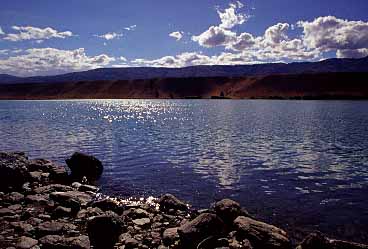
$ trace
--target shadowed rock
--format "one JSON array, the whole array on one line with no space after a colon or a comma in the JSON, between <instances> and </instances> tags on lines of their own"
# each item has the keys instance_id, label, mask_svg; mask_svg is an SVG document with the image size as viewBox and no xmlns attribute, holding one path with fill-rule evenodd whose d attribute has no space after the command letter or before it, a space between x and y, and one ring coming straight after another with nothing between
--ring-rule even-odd
<instances>
[{"instance_id":1,"label":"shadowed rock","mask_svg":"<svg viewBox=\"0 0 368 249\"><path fill-rule=\"evenodd\" d=\"M83 236L65 238L65 237L57 235L48 235L43 237L39 240L42 244L42 248L45 249L75 249L90 249L90 244L89 240L87 236Z\"/></svg>"},{"instance_id":2,"label":"shadowed rock","mask_svg":"<svg viewBox=\"0 0 368 249\"><path fill-rule=\"evenodd\" d=\"M286 232L281 229L271 225L242 216L238 216L234 221L234 225L238 233L238 237L242 239L248 239L251 243L254 248L271 249L287 249L291 248L291 244L287 236Z\"/></svg>"},{"instance_id":3,"label":"shadowed rock","mask_svg":"<svg viewBox=\"0 0 368 249\"><path fill-rule=\"evenodd\" d=\"M27 158L24 153L17 152L13 153L8 153L0 152L0 191L8 191L12 189L21 189L22 185L29 180L30 176L27 167L29 163Z\"/></svg>"},{"instance_id":4,"label":"shadowed rock","mask_svg":"<svg viewBox=\"0 0 368 249\"><path fill-rule=\"evenodd\" d=\"M82 181L84 176L85 177L86 177L88 181L93 181L98 179L102 174L103 170L103 166L101 162L96 158L92 156L78 152L76 152L68 159L66 159L66 162L71 171L71 175L75 180Z\"/></svg>"},{"instance_id":5,"label":"shadowed rock","mask_svg":"<svg viewBox=\"0 0 368 249\"><path fill-rule=\"evenodd\" d=\"M214 208L214 209L216 213L225 223L229 225L232 224L235 219L239 216L249 216L249 215L246 211L241 208L240 204L230 199L224 199L220 201L215 203Z\"/></svg>"},{"instance_id":6,"label":"shadowed rock","mask_svg":"<svg viewBox=\"0 0 368 249\"><path fill-rule=\"evenodd\" d=\"M122 232L123 222L119 216L113 212L110 211L103 215L97 216L88 221L87 226L87 230L89 238L91 243L95 248L102 249L106 249L113 248L119 237Z\"/></svg>"},{"instance_id":7,"label":"shadowed rock","mask_svg":"<svg viewBox=\"0 0 368 249\"><path fill-rule=\"evenodd\" d=\"M166 212L172 209L173 210L187 210L188 208L188 207L185 203L181 201L173 195L171 194L164 194L159 200L160 210Z\"/></svg>"},{"instance_id":8,"label":"shadowed rock","mask_svg":"<svg viewBox=\"0 0 368 249\"><path fill-rule=\"evenodd\" d=\"M182 243L189 248L195 247L202 241L210 236L214 236L221 235L225 233L225 225L221 219L217 215L209 213L203 213L197 217L193 220L184 224L178 229L178 233L180 237Z\"/></svg>"},{"instance_id":9,"label":"shadowed rock","mask_svg":"<svg viewBox=\"0 0 368 249\"><path fill-rule=\"evenodd\" d=\"M368 246L366 245L350 242L338 240L333 240L326 237L327 236L318 231L317 231L308 235L296 249L368 249Z\"/></svg>"}]
</instances>

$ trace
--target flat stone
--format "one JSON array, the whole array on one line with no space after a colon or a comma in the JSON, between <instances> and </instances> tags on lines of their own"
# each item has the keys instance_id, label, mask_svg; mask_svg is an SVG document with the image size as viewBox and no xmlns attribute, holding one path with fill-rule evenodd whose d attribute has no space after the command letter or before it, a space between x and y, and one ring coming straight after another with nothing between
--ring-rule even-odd
<instances>
[{"instance_id":1,"label":"flat stone","mask_svg":"<svg viewBox=\"0 0 368 249\"><path fill-rule=\"evenodd\" d=\"M162 237L164 245L169 246L177 240L179 239L178 228L178 227L174 228L169 228L165 230Z\"/></svg>"},{"instance_id":2,"label":"flat stone","mask_svg":"<svg viewBox=\"0 0 368 249\"><path fill-rule=\"evenodd\" d=\"M133 223L138 226L143 227L144 227L150 224L151 222L152 221L148 218L139 218L141 219L137 219L133 220Z\"/></svg>"},{"instance_id":3,"label":"flat stone","mask_svg":"<svg viewBox=\"0 0 368 249\"><path fill-rule=\"evenodd\" d=\"M17 248L22 249L29 249L37 245L38 243L38 241L32 238L24 236L20 237L17 244L16 245Z\"/></svg>"},{"instance_id":4,"label":"flat stone","mask_svg":"<svg viewBox=\"0 0 368 249\"><path fill-rule=\"evenodd\" d=\"M67 238L62 236L56 235L48 235L43 237L39 240L42 245L42 249L57 249L61 248L64 249L90 249L90 244L89 240L87 236L69 237Z\"/></svg>"}]
</instances>

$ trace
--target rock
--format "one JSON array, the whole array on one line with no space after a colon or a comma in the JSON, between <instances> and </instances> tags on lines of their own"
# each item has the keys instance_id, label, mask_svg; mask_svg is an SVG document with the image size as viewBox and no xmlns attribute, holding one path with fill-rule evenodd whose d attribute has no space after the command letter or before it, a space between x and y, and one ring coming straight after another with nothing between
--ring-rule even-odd
<instances>
[{"instance_id":1,"label":"rock","mask_svg":"<svg viewBox=\"0 0 368 249\"><path fill-rule=\"evenodd\" d=\"M83 236L65 238L65 237L57 235L48 235L43 237L39 240L42 245L42 249L90 249L90 245L89 238L86 236L81 235Z\"/></svg>"},{"instance_id":2,"label":"rock","mask_svg":"<svg viewBox=\"0 0 368 249\"><path fill-rule=\"evenodd\" d=\"M164 194L159 200L160 210L162 211L166 211L166 212L172 209L175 210L187 210L188 208L188 207L185 203L181 201L173 195L169 194Z\"/></svg>"},{"instance_id":3,"label":"rock","mask_svg":"<svg viewBox=\"0 0 368 249\"><path fill-rule=\"evenodd\" d=\"M19 221L21 222L11 222L11 226L14 227L15 231L23 233L30 233L34 231L34 227L30 224L27 223L23 221Z\"/></svg>"},{"instance_id":4,"label":"rock","mask_svg":"<svg viewBox=\"0 0 368 249\"><path fill-rule=\"evenodd\" d=\"M51 199L59 203L63 206L71 208L73 212L75 212L79 211L80 207L86 206L88 203L92 201L92 197L88 194L83 192L75 191L69 191L65 192L54 192L50 194Z\"/></svg>"},{"instance_id":5,"label":"rock","mask_svg":"<svg viewBox=\"0 0 368 249\"><path fill-rule=\"evenodd\" d=\"M97 207L104 211L113 211L118 214L120 215L124 210L124 208L119 205L116 201L110 198L103 198L105 199L95 201L92 203L92 207Z\"/></svg>"},{"instance_id":6,"label":"rock","mask_svg":"<svg viewBox=\"0 0 368 249\"><path fill-rule=\"evenodd\" d=\"M28 169L27 167L29 163L28 159L24 153L8 153L0 152L0 191L4 191L6 192L12 189L20 189L24 183L28 181L29 177Z\"/></svg>"},{"instance_id":7,"label":"rock","mask_svg":"<svg viewBox=\"0 0 368 249\"><path fill-rule=\"evenodd\" d=\"M29 172L30 177L30 181L33 182L39 182L41 181L43 172L41 171L31 171L33 172Z\"/></svg>"},{"instance_id":8,"label":"rock","mask_svg":"<svg viewBox=\"0 0 368 249\"><path fill-rule=\"evenodd\" d=\"M65 167L56 165L52 161L43 159L34 159L36 160L31 160L30 159L28 168L32 171L41 171L45 173L49 174L50 181L51 180L55 182L67 182L68 180L68 175L66 170Z\"/></svg>"},{"instance_id":9,"label":"rock","mask_svg":"<svg viewBox=\"0 0 368 249\"><path fill-rule=\"evenodd\" d=\"M179 239L178 228L178 227L174 228L170 228L166 229L163 233L163 237L162 237L164 245L169 246Z\"/></svg>"},{"instance_id":10,"label":"rock","mask_svg":"<svg viewBox=\"0 0 368 249\"><path fill-rule=\"evenodd\" d=\"M30 204L42 206L52 206L54 205L53 201L48 198L50 197L46 194L38 194L34 195L29 195L25 197L25 202Z\"/></svg>"},{"instance_id":11,"label":"rock","mask_svg":"<svg viewBox=\"0 0 368 249\"><path fill-rule=\"evenodd\" d=\"M38 230L38 234L42 236L43 235L59 235L67 231L73 230L77 228L75 225L67 223L55 221L46 221L48 222L44 222L38 225L37 230Z\"/></svg>"},{"instance_id":12,"label":"rock","mask_svg":"<svg viewBox=\"0 0 368 249\"><path fill-rule=\"evenodd\" d=\"M188 247L195 247L203 240L211 236L215 236L224 234L225 230L224 229L225 225L221 219L217 215L209 213L203 213L197 217L193 220L184 224L178 229L178 233L183 244Z\"/></svg>"},{"instance_id":13,"label":"rock","mask_svg":"<svg viewBox=\"0 0 368 249\"><path fill-rule=\"evenodd\" d=\"M133 223L138 226L142 227L146 227L149 226L151 222L149 218L139 218L141 219L137 219L133 220Z\"/></svg>"},{"instance_id":14,"label":"rock","mask_svg":"<svg viewBox=\"0 0 368 249\"><path fill-rule=\"evenodd\" d=\"M214 206L214 210L217 215L228 225L232 224L235 219L239 216L249 216L248 213L241 208L240 204L232 200L228 199L223 199L223 200L216 202Z\"/></svg>"},{"instance_id":15,"label":"rock","mask_svg":"<svg viewBox=\"0 0 368 249\"><path fill-rule=\"evenodd\" d=\"M16 214L15 211L8 208L0 208L0 217L3 216L12 216Z\"/></svg>"},{"instance_id":16,"label":"rock","mask_svg":"<svg viewBox=\"0 0 368 249\"><path fill-rule=\"evenodd\" d=\"M286 232L281 229L271 225L258 221L252 219L248 217L240 216L234 220L234 225L238 233L238 237L249 240L253 247L257 248L268 249L287 249L291 248L291 244L287 236Z\"/></svg>"},{"instance_id":17,"label":"rock","mask_svg":"<svg viewBox=\"0 0 368 249\"><path fill-rule=\"evenodd\" d=\"M87 209L83 209L78 212L77 214L77 218L80 219L84 219L89 218L95 216L102 215L104 212L100 209L96 207L97 208L88 207Z\"/></svg>"},{"instance_id":18,"label":"rock","mask_svg":"<svg viewBox=\"0 0 368 249\"><path fill-rule=\"evenodd\" d=\"M127 216L132 219L147 218L149 217L149 213L146 211L140 208L131 208L123 212L123 216Z\"/></svg>"},{"instance_id":19,"label":"rock","mask_svg":"<svg viewBox=\"0 0 368 249\"><path fill-rule=\"evenodd\" d=\"M298 249L368 249L368 245L359 244L357 243L349 242L338 240L333 240L326 237L325 235L318 231L317 231L308 235L297 248Z\"/></svg>"},{"instance_id":20,"label":"rock","mask_svg":"<svg viewBox=\"0 0 368 249\"><path fill-rule=\"evenodd\" d=\"M15 203L17 204L24 200L24 195L20 193L16 192L12 192L10 193L9 194L5 196L5 200L11 203Z\"/></svg>"},{"instance_id":21,"label":"rock","mask_svg":"<svg viewBox=\"0 0 368 249\"><path fill-rule=\"evenodd\" d=\"M36 194L49 194L53 192L64 192L73 191L74 189L72 187L60 184L50 184L48 185L36 188L34 191Z\"/></svg>"},{"instance_id":22,"label":"rock","mask_svg":"<svg viewBox=\"0 0 368 249\"><path fill-rule=\"evenodd\" d=\"M63 206L58 206L53 212L52 217L57 218L65 217L70 216L72 212L71 208L61 207Z\"/></svg>"},{"instance_id":23,"label":"rock","mask_svg":"<svg viewBox=\"0 0 368 249\"><path fill-rule=\"evenodd\" d=\"M29 249L37 245L38 243L38 241L32 238L24 236L20 237L17 244L16 245L17 248L22 249Z\"/></svg>"},{"instance_id":24,"label":"rock","mask_svg":"<svg viewBox=\"0 0 368 249\"><path fill-rule=\"evenodd\" d=\"M119 237L122 232L123 226L123 222L118 215L110 211L103 215L97 216L93 218L87 222L87 229L88 235L90 239L91 244L96 248L106 249L113 248Z\"/></svg>"},{"instance_id":25,"label":"rock","mask_svg":"<svg viewBox=\"0 0 368 249\"><path fill-rule=\"evenodd\" d=\"M77 180L82 180L85 176L89 181L93 181L99 178L102 174L103 170L103 166L101 162L96 158L92 156L84 154L79 152L75 152L71 157L72 158L67 159L66 162L71 171L72 175L73 178Z\"/></svg>"},{"instance_id":26,"label":"rock","mask_svg":"<svg viewBox=\"0 0 368 249\"><path fill-rule=\"evenodd\" d=\"M125 240L125 249L133 249L138 248L139 243L136 239L132 238L129 238Z\"/></svg>"}]
</instances>

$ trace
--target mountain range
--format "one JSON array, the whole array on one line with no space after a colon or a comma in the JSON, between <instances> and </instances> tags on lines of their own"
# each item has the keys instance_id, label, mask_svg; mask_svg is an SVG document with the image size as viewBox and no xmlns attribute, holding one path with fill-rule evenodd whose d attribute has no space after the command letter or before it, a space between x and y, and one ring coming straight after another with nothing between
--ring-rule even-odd
<instances>
[{"instance_id":1,"label":"mountain range","mask_svg":"<svg viewBox=\"0 0 368 249\"><path fill-rule=\"evenodd\" d=\"M130 80L164 78L175 78L226 77L262 76L266 75L287 74L333 73L336 72L368 72L368 57L357 59L329 59L317 62L279 63L260 64L248 65L211 65L195 66L180 68L166 68L144 67L110 68L103 68L80 72L76 72L52 76L18 77L6 74L0 74L0 84L38 83L54 83L69 82L92 81Z\"/></svg>"}]
</instances>

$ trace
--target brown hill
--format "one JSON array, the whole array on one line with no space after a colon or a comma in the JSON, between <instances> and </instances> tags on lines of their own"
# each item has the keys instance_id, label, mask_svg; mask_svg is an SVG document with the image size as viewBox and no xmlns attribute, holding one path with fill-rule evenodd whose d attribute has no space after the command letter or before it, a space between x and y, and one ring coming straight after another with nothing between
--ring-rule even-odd
<instances>
[{"instance_id":1,"label":"brown hill","mask_svg":"<svg viewBox=\"0 0 368 249\"><path fill-rule=\"evenodd\" d=\"M293 98L316 99L368 99L368 73L321 73L317 74L284 74L264 76L254 76L230 78L226 77L170 78L163 78L147 80L125 80L103 81L70 82L66 83L36 83L0 85L0 99L112 99L135 98L209 98L212 96L219 96L222 92L225 97L234 98Z\"/></svg>"}]
</instances>

